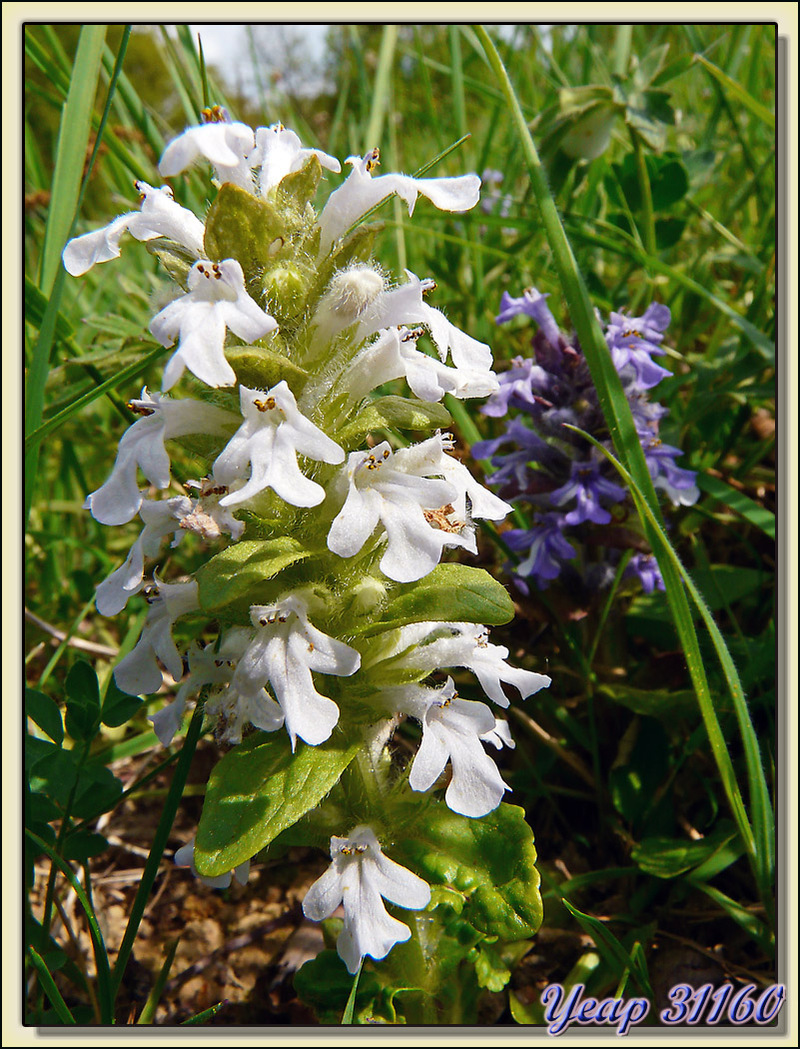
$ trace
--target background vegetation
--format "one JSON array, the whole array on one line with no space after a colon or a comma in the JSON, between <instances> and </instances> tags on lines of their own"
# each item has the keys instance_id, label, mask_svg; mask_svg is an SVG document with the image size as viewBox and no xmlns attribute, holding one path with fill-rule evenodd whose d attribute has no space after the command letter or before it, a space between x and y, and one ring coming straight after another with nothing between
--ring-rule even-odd
<instances>
[{"instance_id":1,"label":"background vegetation","mask_svg":"<svg viewBox=\"0 0 800 1049\"><path fill-rule=\"evenodd\" d=\"M108 896L91 885L126 845L109 844L108 822L136 811L143 850L180 801L169 788L182 740L163 753L144 715L166 696L130 701L108 687L112 667L133 646L144 619L142 602L109 621L94 611L94 587L125 557L136 528L104 529L81 506L109 473L117 440L130 420L126 400L156 380L161 355L146 330L165 284L156 260L140 245L127 245L120 260L73 282L59 266L67 236L95 227L133 206L135 177L159 185L155 167L166 140L197 120L203 102L224 102L235 117L256 125L282 121L310 144L342 158L380 144L383 170L414 173L458 142L431 175L500 170L506 207L453 218L420 201L412 223L395 200L376 212L387 228L377 250L386 271L436 277L437 303L459 327L493 347L498 369L529 349L530 325L494 326L502 293L537 286L566 331L574 295L563 276L520 120L529 127L593 307L640 314L654 298L672 310L666 362L675 375L656 389L670 413L664 440L683 449L682 465L697 471L701 500L669 517L668 539L704 600L677 613L678 569L666 595L624 586L597 594L560 584L517 598L518 616L503 639L516 663L551 674L553 687L512 711L517 750L506 753L504 773L535 832L545 896L545 924L526 957L508 960L513 973L507 989L487 994L485 1022L541 1023L540 990L547 982L586 983L588 994L643 993L658 1003L675 983L775 983L771 804L776 764L775 503L775 27L739 25L519 26L495 40L519 104L520 119L476 32L465 26L331 26L323 94L291 93L299 77L264 78L255 34L241 63L255 62L253 95L237 98L202 61L187 26L171 37L154 27L27 26L25 33L27 94L25 132L27 611L29 897L27 977L30 1022L185 1021L191 1013L153 968L133 1005L118 994L147 898L126 887L121 936L103 933ZM591 160L576 156L569 142L612 97L609 146ZM462 450L501 431L470 402L451 405ZM180 201L202 215L207 203L206 179L196 172L180 182ZM292 1022L288 991L278 1004L249 1000L255 1022ZM508 571L501 536L485 534L480 561L497 575ZM243 891L250 898L286 881L286 873L265 868ZM144 870L165 879L177 834ZM173 471L180 480L195 476L190 450ZM193 555L182 547L170 555L191 572ZM215 1022L237 1022L222 1008Z\"/></svg>"}]
</instances>

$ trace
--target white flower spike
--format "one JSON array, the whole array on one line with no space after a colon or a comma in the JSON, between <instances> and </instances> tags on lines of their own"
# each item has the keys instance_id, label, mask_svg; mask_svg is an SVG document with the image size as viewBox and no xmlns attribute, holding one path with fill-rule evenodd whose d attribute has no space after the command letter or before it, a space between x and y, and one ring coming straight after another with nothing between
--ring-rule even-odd
<instances>
[{"instance_id":1,"label":"white flower spike","mask_svg":"<svg viewBox=\"0 0 800 1049\"><path fill-rule=\"evenodd\" d=\"M386 690L382 695L394 710L411 715L421 722L423 731L422 742L412 764L408 782L414 791L426 791L430 789L450 762L452 769L452 777L445 794L445 801L452 811L472 818L484 816L496 808L508 786L504 783L494 762L484 751L481 740L495 733L496 721L486 704L459 699L452 680L448 678L444 686L438 690L416 685Z\"/></svg>"},{"instance_id":2,"label":"white flower spike","mask_svg":"<svg viewBox=\"0 0 800 1049\"><path fill-rule=\"evenodd\" d=\"M259 190L264 197L288 175L301 169L311 156L316 156L322 167L337 173L341 171L341 164L337 159L317 149L303 148L297 134L279 123L266 127L257 128L255 134L256 149L252 158L253 166L260 166Z\"/></svg>"},{"instance_id":3,"label":"white flower spike","mask_svg":"<svg viewBox=\"0 0 800 1049\"><path fill-rule=\"evenodd\" d=\"M225 111L217 106L203 111L204 124L187 128L184 133L170 143L164 153L159 164L159 172L164 178L180 174L198 159L207 159L213 166L219 183L229 182L252 193L253 187L252 169L254 165L252 158L255 147L255 137L252 128L240 122L230 122Z\"/></svg>"},{"instance_id":4,"label":"white flower spike","mask_svg":"<svg viewBox=\"0 0 800 1049\"><path fill-rule=\"evenodd\" d=\"M141 197L141 211L122 214L105 227L70 240L62 252L62 259L67 272L76 277L84 274L96 264L109 261L120 256L120 239L126 231L139 241L148 241L162 236L175 241L197 256L203 255L204 225L192 212L176 203L170 187L154 188L141 180L133 183Z\"/></svg>"},{"instance_id":5,"label":"white flower spike","mask_svg":"<svg viewBox=\"0 0 800 1049\"><path fill-rule=\"evenodd\" d=\"M405 201L410 216L413 212L418 195L422 194L441 210L453 212L468 211L478 203L480 192L480 179L476 174L439 178L414 178L400 173L373 177L372 172L379 162L380 152L375 147L362 157L352 156L345 161L352 166L352 171L343 184L330 195L319 218L321 233L320 254L326 254L335 241L369 210L388 196L395 193Z\"/></svg>"},{"instance_id":6,"label":"white flower spike","mask_svg":"<svg viewBox=\"0 0 800 1049\"><path fill-rule=\"evenodd\" d=\"M345 459L342 448L302 414L286 381L282 381L268 391L260 391L240 386L240 406L244 421L215 462L213 476L229 486L246 479L244 484L220 499L220 505L225 507L238 505L270 487L284 500L294 506L307 507L318 505L325 497L325 489L301 473L297 463L297 453L331 464L339 464Z\"/></svg>"},{"instance_id":7,"label":"white flower spike","mask_svg":"<svg viewBox=\"0 0 800 1049\"><path fill-rule=\"evenodd\" d=\"M321 632L309 622L306 602L296 595L289 595L273 606L251 606L251 620L256 629L255 637L240 660L230 686L232 692L246 700L255 700L269 683L284 715L286 728L295 747L298 736L310 745L317 745L328 739L339 718L339 707L331 700L317 691L312 676L312 671L339 676L350 676L360 667L360 654L353 648Z\"/></svg>"},{"instance_id":8,"label":"white flower spike","mask_svg":"<svg viewBox=\"0 0 800 1049\"><path fill-rule=\"evenodd\" d=\"M166 488L170 482L170 461L165 446L167 439L198 433L221 435L231 432L237 421L233 414L210 404L190 399L174 399L155 393L151 394L144 388L140 399L133 399L127 407L141 416L123 435L120 441L116 460L110 476L100 488L88 496L84 505L98 522L107 525L118 525L130 521L138 512L144 498L137 481L137 467L141 469L148 481L158 489Z\"/></svg>"},{"instance_id":9,"label":"white flower spike","mask_svg":"<svg viewBox=\"0 0 800 1049\"><path fill-rule=\"evenodd\" d=\"M198 585L195 579L185 583L166 584L155 578L155 585L144 590L149 606L148 613L142 633L134 649L120 661L114 672L115 681L120 690L131 695L148 695L156 692L163 684L163 676L158 661L164 665L175 681L183 676L183 659L172 637L172 625L179 617L199 610Z\"/></svg>"},{"instance_id":10,"label":"white flower spike","mask_svg":"<svg viewBox=\"0 0 800 1049\"><path fill-rule=\"evenodd\" d=\"M227 328L246 342L253 342L277 328L276 320L259 307L245 289L243 272L240 263L233 258L217 263L199 261L190 270L188 278L189 292L166 306L152 321L149 327L155 338L165 346L171 346L179 335L179 347L167 363L161 388L165 393L177 382L186 368L207 385L215 387L236 385L236 374L224 356L224 341Z\"/></svg>"},{"instance_id":11,"label":"white flower spike","mask_svg":"<svg viewBox=\"0 0 800 1049\"><path fill-rule=\"evenodd\" d=\"M346 837L332 837L330 848L332 862L329 868L309 889L303 902L304 915L314 921L320 921L330 916L341 903L344 908L344 925L337 942L337 951L352 975L357 971L364 955L379 960L385 957L395 944L407 941L411 934L408 926L389 915L383 903L383 898L403 908L418 910L428 907L431 897L430 887L419 877L384 855L374 831L367 825L359 825Z\"/></svg>"}]
</instances>

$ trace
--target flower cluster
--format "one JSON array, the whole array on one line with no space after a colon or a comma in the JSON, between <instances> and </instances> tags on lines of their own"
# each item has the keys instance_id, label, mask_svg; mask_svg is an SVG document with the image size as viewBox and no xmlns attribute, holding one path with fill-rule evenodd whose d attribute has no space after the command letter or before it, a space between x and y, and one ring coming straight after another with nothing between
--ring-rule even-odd
<instances>
[{"instance_id":1,"label":"flower cluster","mask_svg":"<svg viewBox=\"0 0 800 1049\"><path fill-rule=\"evenodd\" d=\"M500 388L481 410L490 417L510 416L504 433L494 439L477 442L472 449L474 457L490 459L496 469L490 479L505 500L532 506L532 527L507 530L502 537L521 559L514 569L516 584L526 591L529 578L542 590L563 573L581 573L586 584L594 589L610 584L622 550L635 550L625 569L626 576L638 578L646 594L664 586L658 567L643 537L629 526L630 499L607 460L594 446L563 424L574 426L596 437L610 449L597 394L579 343L561 332L546 302L547 296L530 287L518 299L504 292L497 321L500 325L521 314L533 319L538 327L532 339L533 358L515 357L510 368L499 376ZM650 390L670 373L653 358L665 355L662 341L671 316L668 307L653 302L639 318L613 312L606 326L606 340L629 402L654 486L665 491L674 505L692 505L699 495L694 472L675 465L682 451L661 441L658 426L669 410L649 399Z\"/></svg>"},{"instance_id":2,"label":"flower cluster","mask_svg":"<svg viewBox=\"0 0 800 1049\"><path fill-rule=\"evenodd\" d=\"M419 194L444 211L463 212L479 202L478 176L418 179L399 174L377 175L378 149L347 160L352 170L319 211L312 202L324 171L338 173L339 161L320 150L304 148L295 134L279 124L253 130L214 107L166 148L158 169L162 177L176 177L197 161L211 164L218 190L204 223L176 201L172 189L136 182L141 207L69 242L62 255L66 269L75 276L121 255L123 233L150 243L177 286L174 298L150 321L150 333L170 352L159 393L146 388L128 406L135 418L121 439L111 476L85 501L96 521L122 526L138 516L144 524L125 561L96 589L98 610L113 616L140 592L149 606L140 639L114 671L118 687L129 694L154 694L165 684L164 669L179 686L172 702L149 715L159 739L168 746L180 730L189 700L201 696L221 742L237 746L251 732L288 734L287 748L320 747L337 733L373 752L376 738L384 746L404 716L420 722L423 737L407 778L411 791L429 793L451 765L443 801L456 813L479 818L497 807L507 787L484 747L514 746L507 725L484 703L458 698L451 676L441 688L424 682L436 670L470 669L493 704L508 707L503 681L525 698L550 683L548 677L507 665L508 650L490 643L483 624L449 621L440 602L438 619L392 623L393 596L425 583L450 547L477 553L474 519L503 520L510 507L478 484L456 456L441 398L499 395L489 347L460 331L427 299L436 285L411 273L395 286L370 256L374 229L357 227L360 219L387 195L398 194L412 213ZM383 855L377 834L392 834L384 811L353 813L354 830L331 838L332 866L306 896L305 913L318 920L345 906L339 952L352 973L366 954L381 959L410 930L385 912L381 897L413 910L427 907L431 890L420 878ZM159 557L165 538L175 545L191 531L200 569L188 577L146 583L147 560ZM175 441L188 440L207 457L203 475L177 486L171 456ZM436 431L426 439L398 447L371 434L424 429ZM196 639L183 653L172 633L177 620L188 619ZM415 397L374 396L379 386L404 378ZM190 842L175 858L197 872L198 847ZM229 885L232 874L200 870L211 885ZM436 356L416 348L422 334L430 336ZM233 876L246 882L245 856Z\"/></svg>"}]
</instances>

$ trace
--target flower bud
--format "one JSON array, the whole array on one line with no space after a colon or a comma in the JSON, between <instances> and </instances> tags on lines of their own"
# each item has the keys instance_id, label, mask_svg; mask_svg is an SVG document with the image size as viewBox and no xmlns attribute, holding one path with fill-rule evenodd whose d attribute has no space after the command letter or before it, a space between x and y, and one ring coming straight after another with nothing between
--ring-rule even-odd
<instances>
[{"instance_id":1,"label":"flower bud","mask_svg":"<svg viewBox=\"0 0 800 1049\"><path fill-rule=\"evenodd\" d=\"M283 323L295 318L300 314L305 304L307 293L307 283L306 276L299 267L291 263L282 263L265 272L262 285L266 300L277 319Z\"/></svg>"}]
</instances>

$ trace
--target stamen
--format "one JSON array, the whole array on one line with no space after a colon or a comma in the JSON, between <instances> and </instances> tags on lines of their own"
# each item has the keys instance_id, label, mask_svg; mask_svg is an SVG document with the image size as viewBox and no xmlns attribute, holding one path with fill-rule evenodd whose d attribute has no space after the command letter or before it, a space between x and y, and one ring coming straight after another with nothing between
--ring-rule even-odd
<instances>
[{"instance_id":1,"label":"stamen","mask_svg":"<svg viewBox=\"0 0 800 1049\"><path fill-rule=\"evenodd\" d=\"M380 163L380 151L378 147L376 147L367 155L366 167L367 172L371 173L376 166Z\"/></svg>"}]
</instances>

